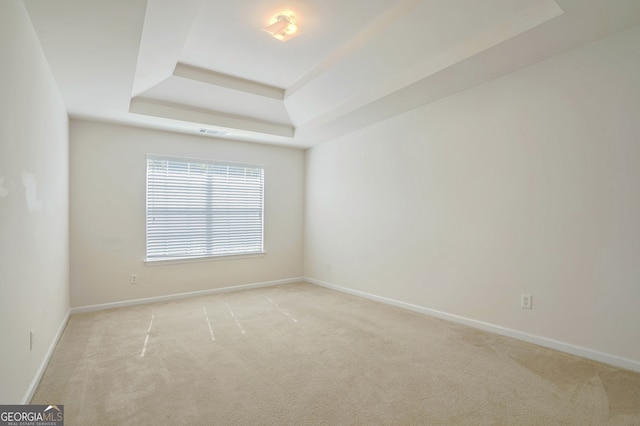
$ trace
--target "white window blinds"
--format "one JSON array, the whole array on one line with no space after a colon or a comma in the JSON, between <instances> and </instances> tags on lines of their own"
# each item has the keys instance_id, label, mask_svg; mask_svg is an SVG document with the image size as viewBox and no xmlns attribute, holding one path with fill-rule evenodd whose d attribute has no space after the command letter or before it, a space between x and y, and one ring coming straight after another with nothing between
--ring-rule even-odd
<instances>
[{"instance_id":1,"label":"white window blinds","mask_svg":"<svg viewBox=\"0 0 640 426\"><path fill-rule=\"evenodd\" d=\"M264 169L260 167L207 162L203 160L192 160L147 156L147 168L146 255L148 260L160 260L259 253L263 251L263 213Z\"/></svg>"}]
</instances>

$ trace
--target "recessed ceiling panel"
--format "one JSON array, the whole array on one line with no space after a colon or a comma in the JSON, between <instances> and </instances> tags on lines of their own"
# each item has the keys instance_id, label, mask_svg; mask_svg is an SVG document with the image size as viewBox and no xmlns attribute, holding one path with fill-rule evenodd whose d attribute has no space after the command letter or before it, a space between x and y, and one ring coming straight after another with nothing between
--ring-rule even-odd
<instances>
[{"instance_id":1,"label":"recessed ceiling panel","mask_svg":"<svg viewBox=\"0 0 640 426\"><path fill-rule=\"evenodd\" d=\"M393 6L399 0L295 0L286 2L278 0L242 0L226 1L204 0L179 60L187 64L282 88L287 88L353 37L372 20ZM285 42L274 39L263 30L273 15L284 10L290 10L295 14L301 33L298 37Z\"/></svg>"}]
</instances>

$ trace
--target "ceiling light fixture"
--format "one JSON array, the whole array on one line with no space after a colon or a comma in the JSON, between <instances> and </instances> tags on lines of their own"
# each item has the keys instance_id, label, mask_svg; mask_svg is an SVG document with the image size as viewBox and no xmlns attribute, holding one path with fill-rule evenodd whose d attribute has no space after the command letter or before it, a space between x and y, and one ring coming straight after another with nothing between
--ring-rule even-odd
<instances>
[{"instance_id":1,"label":"ceiling light fixture","mask_svg":"<svg viewBox=\"0 0 640 426\"><path fill-rule=\"evenodd\" d=\"M294 37L299 34L298 28L296 24L294 15L290 12L279 12L271 21L271 22L264 30L280 41L286 41Z\"/></svg>"}]
</instances>

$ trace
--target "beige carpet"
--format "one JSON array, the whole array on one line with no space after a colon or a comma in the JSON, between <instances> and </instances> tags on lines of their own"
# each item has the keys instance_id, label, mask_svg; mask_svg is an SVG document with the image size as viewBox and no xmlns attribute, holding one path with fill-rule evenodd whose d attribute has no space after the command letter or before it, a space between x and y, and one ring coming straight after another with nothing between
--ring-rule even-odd
<instances>
[{"instance_id":1,"label":"beige carpet","mask_svg":"<svg viewBox=\"0 0 640 426\"><path fill-rule=\"evenodd\" d=\"M31 403L65 405L65 425L419 425L640 425L640 375L601 364L307 284L294 284L72 316Z\"/></svg>"}]
</instances>

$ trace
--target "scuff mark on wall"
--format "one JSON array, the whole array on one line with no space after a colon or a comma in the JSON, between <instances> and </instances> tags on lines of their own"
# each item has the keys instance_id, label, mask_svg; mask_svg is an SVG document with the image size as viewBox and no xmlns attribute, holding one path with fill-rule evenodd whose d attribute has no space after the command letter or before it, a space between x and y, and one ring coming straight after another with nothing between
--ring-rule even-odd
<instances>
[{"instance_id":1,"label":"scuff mark on wall","mask_svg":"<svg viewBox=\"0 0 640 426\"><path fill-rule=\"evenodd\" d=\"M27 205L29 213L38 213L42 212L43 208L43 202L38 200L37 199L37 194L36 190L37 184L36 178L31 174L23 171L22 175L22 179L25 190Z\"/></svg>"},{"instance_id":2,"label":"scuff mark on wall","mask_svg":"<svg viewBox=\"0 0 640 426\"><path fill-rule=\"evenodd\" d=\"M0 177L0 198L4 198L9 195L9 190L3 187L3 185L5 177Z\"/></svg>"}]
</instances>

